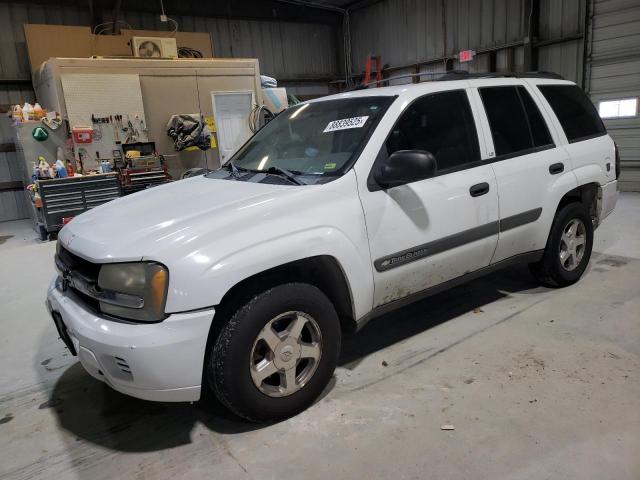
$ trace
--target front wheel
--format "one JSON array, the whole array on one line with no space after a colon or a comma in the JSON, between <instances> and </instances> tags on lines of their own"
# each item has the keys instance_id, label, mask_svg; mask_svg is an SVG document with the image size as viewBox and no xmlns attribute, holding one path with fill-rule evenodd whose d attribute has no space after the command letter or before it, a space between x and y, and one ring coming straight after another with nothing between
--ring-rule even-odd
<instances>
[{"instance_id":1,"label":"front wheel","mask_svg":"<svg viewBox=\"0 0 640 480\"><path fill-rule=\"evenodd\" d=\"M277 286L255 296L246 304L237 310L223 327L215 342L207 367L209 382L219 400L237 415L253 421L275 420L295 415L313 403L329 382L336 366L340 349L341 333L339 320L333 305L323 292L314 286L300 283L290 283Z\"/></svg>"},{"instance_id":2,"label":"front wheel","mask_svg":"<svg viewBox=\"0 0 640 480\"><path fill-rule=\"evenodd\" d=\"M561 287L570 285L578 281L586 269L591 255L593 243L593 224L587 208L581 203L572 203L565 206L558 211L552 225L548 241L541 261L530 265L531 270L534 275L543 285L551 287Z\"/></svg>"}]
</instances>

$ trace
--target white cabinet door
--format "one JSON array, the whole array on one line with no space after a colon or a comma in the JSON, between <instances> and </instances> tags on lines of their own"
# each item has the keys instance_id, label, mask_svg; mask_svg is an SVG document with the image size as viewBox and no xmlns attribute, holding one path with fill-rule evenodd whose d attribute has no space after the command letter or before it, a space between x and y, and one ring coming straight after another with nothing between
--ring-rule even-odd
<instances>
[{"instance_id":1,"label":"white cabinet door","mask_svg":"<svg viewBox=\"0 0 640 480\"><path fill-rule=\"evenodd\" d=\"M249 127L249 117L252 109L253 101L253 92L212 92L212 102L217 131L221 164L226 163L237 150L251 137L252 133Z\"/></svg>"}]
</instances>

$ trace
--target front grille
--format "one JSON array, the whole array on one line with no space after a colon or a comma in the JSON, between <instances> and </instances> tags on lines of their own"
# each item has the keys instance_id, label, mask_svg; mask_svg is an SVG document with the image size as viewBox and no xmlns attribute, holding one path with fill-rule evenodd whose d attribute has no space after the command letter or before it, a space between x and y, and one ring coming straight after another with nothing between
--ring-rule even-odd
<instances>
[{"instance_id":1,"label":"front grille","mask_svg":"<svg viewBox=\"0 0 640 480\"><path fill-rule=\"evenodd\" d=\"M60 245L58 256L64 265L70 269L79 273L88 279L93 279L96 283L101 265L90 262L72 253L68 250L61 246Z\"/></svg>"},{"instance_id":2,"label":"front grille","mask_svg":"<svg viewBox=\"0 0 640 480\"><path fill-rule=\"evenodd\" d=\"M60 245L56 258L56 264L59 269L74 280L78 279L88 285L97 286L100 265L88 261L72 253ZM99 312L99 302L84 293L73 285L73 281L71 281L69 287L73 292L86 306L95 311Z\"/></svg>"}]
</instances>

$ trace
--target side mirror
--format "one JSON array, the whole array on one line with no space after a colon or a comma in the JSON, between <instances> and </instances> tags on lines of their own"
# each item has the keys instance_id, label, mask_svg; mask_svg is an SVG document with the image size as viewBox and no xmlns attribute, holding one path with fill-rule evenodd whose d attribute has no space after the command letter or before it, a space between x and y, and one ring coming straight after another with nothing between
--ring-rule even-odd
<instances>
[{"instance_id":1,"label":"side mirror","mask_svg":"<svg viewBox=\"0 0 640 480\"><path fill-rule=\"evenodd\" d=\"M389 188L429 178L435 174L436 170L436 161L434 156L430 152L421 150L399 150L390 155L374 174L375 181L383 188Z\"/></svg>"}]
</instances>

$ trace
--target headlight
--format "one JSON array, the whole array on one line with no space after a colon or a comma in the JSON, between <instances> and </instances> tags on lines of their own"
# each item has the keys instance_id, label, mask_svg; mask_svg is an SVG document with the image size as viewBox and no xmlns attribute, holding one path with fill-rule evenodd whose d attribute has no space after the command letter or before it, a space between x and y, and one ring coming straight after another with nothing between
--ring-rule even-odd
<instances>
[{"instance_id":1,"label":"headlight","mask_svg":"<svg viewBox=\"0 0 640 480\"><path fill-rule=\"evenodd\" d=\"M135 263L105 264L101 267L98 278L98 285L101 291L100 306L101 311L108 314L133 320L152 322L164 319L165 315L164 311L165 307L169 277L168 270L160 264L140 262Z\"/></svg>"}]
</instances>

